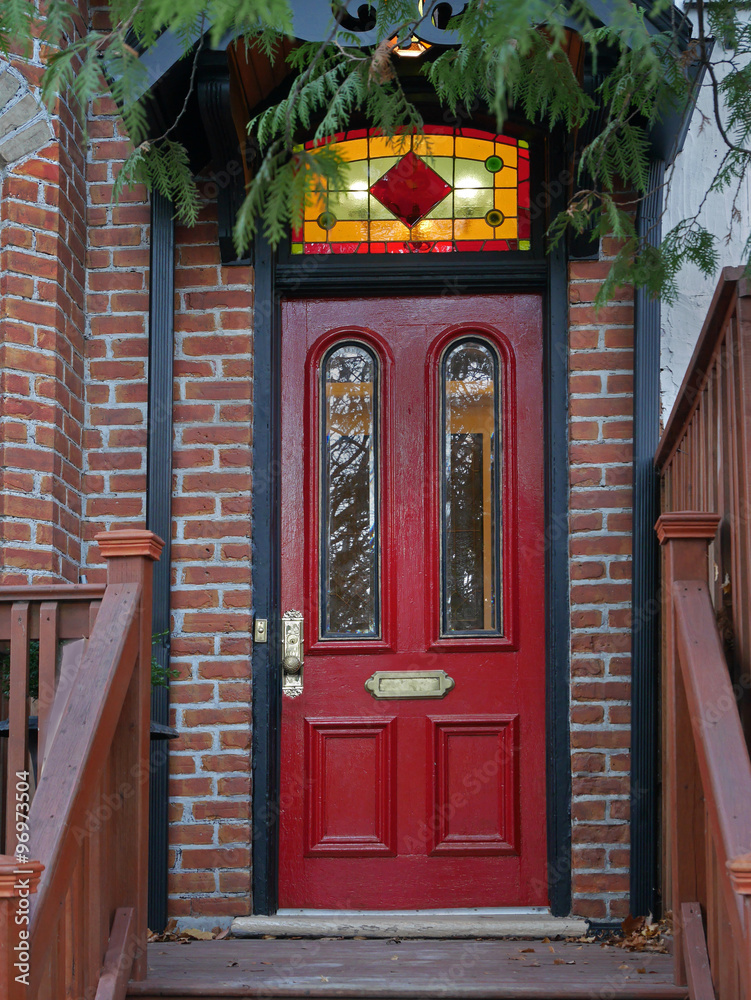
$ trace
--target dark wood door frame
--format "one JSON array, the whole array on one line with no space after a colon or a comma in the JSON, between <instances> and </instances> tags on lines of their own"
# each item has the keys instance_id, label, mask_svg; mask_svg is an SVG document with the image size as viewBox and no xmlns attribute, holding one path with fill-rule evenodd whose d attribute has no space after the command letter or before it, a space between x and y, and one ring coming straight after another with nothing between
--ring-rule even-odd
<instances>
[{"instance_id":1,"label":"dark wood door frame","mask_svg":"<svg viewBox=\"0 0 751 1000\"><path fill-rule=\"evenodd\" d=\"M547 781L548 890L553 915L568 915L571 905L571 787L569 714L568 469L568 309L566 252L562 244L545 258L526 259L520 254L397 255L374 258L299 257L283 262L260 236L255 246L252 581L254 617L268 620L268 642L254 644L252 656L252 890L254 914L276 913L279 805L280 657L278 646L279 598L279 456L280 303L283 298L310 295L331 296L391 292L469 294L487 290L543 293L545 321L544 339L546 531L544 541L546 557ZM565 200L565 185L558 180L566 171L565 145L562 138L538 147L544 167L532 184L540 209L540 227L558 212Z\"/></svg>"}]
</instances>

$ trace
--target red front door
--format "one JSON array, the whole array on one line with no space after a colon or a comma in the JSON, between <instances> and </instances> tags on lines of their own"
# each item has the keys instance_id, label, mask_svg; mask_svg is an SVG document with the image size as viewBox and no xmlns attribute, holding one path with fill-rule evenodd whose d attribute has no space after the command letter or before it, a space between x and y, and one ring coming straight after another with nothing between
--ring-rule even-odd
<instances>
[{"instance_id":1,"label":"red front door","mask_svg":"<svg viewBox=\"0 0 751 1000\"><path fill-rule=\"evenodd\" d=\"M282 699L279 906L366 909L545 905L546 901L542 321L538 295L497 296L291 301L283 305L282 390L282 612L301 612L304 635L301 668L292 621Z\"/></svg>"}]
</instances>

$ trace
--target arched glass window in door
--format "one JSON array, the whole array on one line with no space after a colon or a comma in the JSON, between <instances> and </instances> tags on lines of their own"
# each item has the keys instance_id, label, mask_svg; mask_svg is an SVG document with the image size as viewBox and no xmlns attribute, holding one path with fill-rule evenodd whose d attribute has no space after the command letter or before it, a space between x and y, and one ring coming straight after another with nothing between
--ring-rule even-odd
<instances>
[{"instance_id":1,"label":"arched glass window in door","mask_svg":"<svg viewBox=\"0 0 751 1000\"><path fill-rule=\"evenodd\" d=\"M379 608L379 372L377 359L370 349L359 343L345 343L334 346L324 357L322 367L321 418L321 521L320 528L321 616L320 629L322 638L378 637L380 633Z\"/></svg>"},{"instance_id":2,"label":"arched glass window in door","mask_svg":"<svg viewBox=\"0 0 751 1000\"><path fill-rule=\"evenodd\" d=\"M451 344L444 353L441 368L441 438L440 449L442 633L446 636L500 634L502 620L501 439L499 358L494 348L485 340L469 338Z\"/></svg>"},{"instance_id":3,"label":"arched glass window in door","mask_svg":"<svg viewBox=\"0 0 751 1000\"><path fill-rule=\"evenodd\" d=\"M345 162L344 178L339 188L330 188L306 203L302 227L292 233L292 254L368 254L430 252L529 251L531 247L530 196L530 148L524 140L470 128L456 129L440 126L426 126L424 136L406 135L389 138L369 128L340 133L328 140ZM316 144L309 141L305 148L315 150Z\"/></svg>"}]
</instances>

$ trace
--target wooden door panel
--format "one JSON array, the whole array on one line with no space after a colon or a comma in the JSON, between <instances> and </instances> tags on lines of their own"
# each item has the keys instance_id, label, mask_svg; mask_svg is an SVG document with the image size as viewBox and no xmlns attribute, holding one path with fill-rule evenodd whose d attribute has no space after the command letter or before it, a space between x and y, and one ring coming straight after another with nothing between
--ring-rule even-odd
<instances>
[{"instance_id":1,"label":"wooden door panel","mask_svg":"<svg viewBox=\"0 0 751 1000\"><path fill-rule=\"evenodd\" d=\"M305 619L303 689L298 698L283 696L280 816L280 906L368 909L545 905L545 701L542 335L539 295L287 302L283 305L282 379L282 611L300 610ZM443 699L377 700L364 686L376 671L444 670L455 683ZM335 598L343 608L350 596L359 607L338 617L351 631L326 634L331 567L345 566ZM372 582L348 575L352 566L374 566ZM350 481L340 478L350 459L360 463Z\"/></svg>"},{"instance_id":2,"label":"wooden door panel","mask_svg":"<svg viewBox=\"0 0 751 1000\"><path fill-rule=\"evenodd\" d=\"M432 731L433 785L432 807L429 819L434 833L430 851L431 855L499 855L516 853L518 820L517 715L498 718L480 717L476 718L456 717L429 720Z\"/></svg>"},{"instance_id":3,"label":"wooden door panel","mask_svg":"<svg viewBox=\"0 0 751 1000\"><path fill-rule=\"evenodd\" d=\"M383 721L327 719L306 719L305 786L308 842L306 856L340 856L395 855L395 728L393 719Z\"/></svg>"}]
</instances>

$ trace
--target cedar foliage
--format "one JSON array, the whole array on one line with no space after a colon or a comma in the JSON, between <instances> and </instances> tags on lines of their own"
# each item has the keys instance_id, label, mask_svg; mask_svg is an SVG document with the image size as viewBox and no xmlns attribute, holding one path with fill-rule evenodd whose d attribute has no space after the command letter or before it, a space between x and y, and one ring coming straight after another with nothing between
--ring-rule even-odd
<instances>
[{"instance_id":1,"label":"cedar foliage","mask_svg":"<svg viewBox=\"0 0 751 1000\"><path fill-rule=\"evenodd\" d=\"M617 237L624 242L598 300L604 302L616 286L630 281L669 301L676 297L676 274L687 260L709 275L717 268L717 238L700 219L701 208L666 234L658 247L638 238L634 222L637 202L648 194L649 131L666 111L685 109L691 99L692 71L704 65L715 95L715 120L726 149L709 191L735 186L737 202L751 156L751 5L750 1L698 0L699 38L682 52L675 31L656 32L646 20L642 6L629 0L609 0L611 24L602 26L588 0L471 0L440 4L435 0L373 0L377 42L366 47L333 16L326 41L297 44L286 58L296 75L287 96L254 119L248 128L263 153L236 221L235 238L239 251L247 247L258 227L277 245L300 219L304 200L341 176L342 164L329 149L312 154L300 147L303 138L323 139L346 128L355 113L389 136L423 129L422 116L401 85L392 39L418 36L422 22L449 11L460 43L422 60L421 68L447 113L466 117L475 106L487 106L501 131L512 108L550 128L581 129L595 109L606 108L599 130L578 156L578 170L567 208L551 224L547 236L553 246L570 230ZM169 30L180 40L186 57L193 60L192 84L203 39L215 46L228 34L273 56L284 38L292 38L292 15L285 0L110 0L111 26L106 32L82 25L78 7L69 0L47 0L42 18L33 0L2 0L0 7L0 51L32 51L34 44L48 47L42 93L50 106L64 92L85 122L85 110L94 98L106 93L116 100L134 149L117 178L116 196L129 184L141 182L171 198L181 219L193 223L201 205L186 151L174 135L186 106L161 136L147 136L146 79L139 55ZM564 50L566 26L575 22L597 73L598 86L588 93L575 77ZM723 40L723 76L712 61L710 33ZM651 4L654 14L673 10L667 0ZM618 195L618 188L635 192L628 202Z\"/></svg>"}]
</instances>

